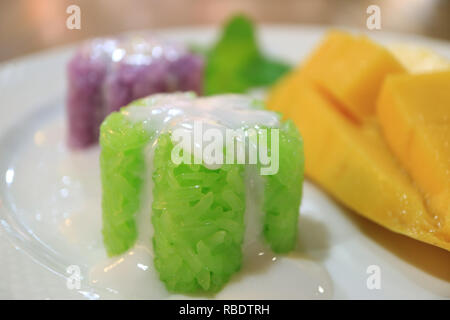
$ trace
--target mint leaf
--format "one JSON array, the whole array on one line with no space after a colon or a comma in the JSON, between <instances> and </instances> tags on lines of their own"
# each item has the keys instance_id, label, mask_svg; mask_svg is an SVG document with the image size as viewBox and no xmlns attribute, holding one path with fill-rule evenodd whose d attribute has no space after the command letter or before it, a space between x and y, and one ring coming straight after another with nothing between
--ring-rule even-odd
<instances>
[{"instance_id":1,"label":"mint leaf","mask_svg":"<svg viewBox=\"0 0 450 320\"><path fill-rule=\"evenodd\" d=\"M270 85L291 68L287 64L272 60L263 56L259 49L253 24L248 18L242 15L236 15L225 25L220 39L207 54L205 72L205 94L209 95L228 92L241 93L246 91L252 87Z\"/></svg>"}]
</instances>

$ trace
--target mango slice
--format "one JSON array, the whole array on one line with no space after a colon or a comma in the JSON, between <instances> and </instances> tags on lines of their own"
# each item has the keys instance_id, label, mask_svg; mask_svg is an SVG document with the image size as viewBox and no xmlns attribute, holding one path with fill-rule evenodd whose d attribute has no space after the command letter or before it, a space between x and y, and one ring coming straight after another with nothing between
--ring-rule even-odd
<instances>
[{"instance_id":1,"label":"mango slice","mask_svg":"<svg viewBox=\"0 0 450 320\"><path fill-rule=\"evenodd\" d=\"M428 243L450 250L450 238L439 229L438 222L429 214L419 191L414 187L406 173L402 170L383 139L379 130L373 123L357 124L343 114L335 104L302 72L295 72L288 75L272 89L267 102L268 108L284 113L284 117L293 119L304 137L305 168L307 176L321 186L341 203L366 217L391 230Z\"/></svg>"},{"instance_id":2,"label":"mango slice","mask_svg":"<svg viewBox=\"0 0 450 320\"><path fill-rule=\"evenodd\" d=\"M375 101L385 75L389 73L405 71L402 66L388 50L373 42L365 36L355 36L341 31L331 31L306 62L303 71L320 87L331 94L346 110L355 119L362 122L366 117L373 114L375 110Z\"/></svg>"},{"instance_id":3,"label":"mango slice","mask_svg":"<svg viewBox=\"0 0 450 320\"><path fill-rule=\"evenodd\" d=\"M377 105L377 115L386 139L392 150L417 184L423 193L428 207L443 231L450 236L450 71L413 75L396 75L388 76L383 85Z\"/></svg>"}]
</instances>

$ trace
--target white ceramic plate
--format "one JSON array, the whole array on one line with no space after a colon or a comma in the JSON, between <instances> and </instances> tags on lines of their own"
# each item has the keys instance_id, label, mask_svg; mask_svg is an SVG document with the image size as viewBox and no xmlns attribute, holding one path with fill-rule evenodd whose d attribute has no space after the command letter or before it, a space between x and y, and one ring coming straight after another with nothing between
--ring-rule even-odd
<instances>
[{"instance_id":1,"label":"white ceramic plate","mask_svg":"<svg viewBox=\"0 0 450 320\"><path fill-rule=\"evenodd\" d=\"M73 47L66 47L0 65L0 298L66 299L77 298L164 298L152 295L151 285L146 291L135 294L133 288L135 282L143 282L139 275L130 277L129 285L117 294L109 284L93 284L90 272L90 250L103 250L101 245L100 188L98 177L98 149L94 148L86 152L70 153L65 146L64 100L65 88L65 65L73 51ZM290 299L313 298L375 299L382 298L450 298L450 254L445 251L390 232L344 209L313 184L306 180L299 224L299 244L296 252L284 257L269 256L244 261L244 268L215 298L225 299L280 298ZM298 26L265 26L260 28L260 38L265 50L272 55L297 63L310 51L323 34L325 28ZM403 42L428 46L444 56L450 57L450 44L416 37L374 32L369 35L382 43ZM203 29L164 30L159 33L163 36L180 42L207 44L216 36L216 29ZM80 290L67 288L68 265L80 265L83 281ZM381 289L370 289L367 285L369 265L379 269ZM99 235L96 237L79 237L80 230Z\"/></svg>"}]
</instances>

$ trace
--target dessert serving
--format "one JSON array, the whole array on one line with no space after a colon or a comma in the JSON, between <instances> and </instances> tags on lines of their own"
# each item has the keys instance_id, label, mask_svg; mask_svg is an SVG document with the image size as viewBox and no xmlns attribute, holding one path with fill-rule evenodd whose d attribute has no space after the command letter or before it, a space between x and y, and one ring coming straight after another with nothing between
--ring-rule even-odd
<instances>
[{"instance_id":1,"label":"dessert serving","mask_svg":"<svg viewBox=\"0 0 450 320\"><path fill-rule=\"evenodd\" d=\"M292 122L281 121L278 114L263 110L259 101L244 95L223 95L197 98L193 93L155 94L136 101L107 117L102 125L100 141L101 151L100 159L103 194L103 237L106 250L110 256L121 254L132 248L138 238L143 242L153 244L154 264L169 291L175 292L218 291L241 266L244 237L263 237L266 244L276 253L285 253L294 249L297 237L297 226L302 189L304 159L301 137ZM215 130L224 137L226 130L254 130L255 138L261 140L269 135L268 152L279 159L279 164L274 172L264 173L261 162L248 163L218 161L212 165L201 161L190 163L174 163L172 154L177 144L174 140L174 132L181 129L190 139L191 143L183 144L179 151L189 160L205 149L195 150L202 142L194 130L198 124ZM243 135L230 145L223 141L224 152L223 159L233 152L238 139L248 140L244 158L248 158L256 146L251 136ZM249 193L253 193L260 189L257 199L251 200ZM278 138L274 138L271 131L276 131ZM251 212L256 216L252 218L246 217ZM258 149L258 158L264 156Z\"/></svg>"},{"instance_id":2,"label":"dessert serving","mask_svg":"<svg viewBox=\"0 0 450 320\"><path fill-rule=\"evenodd\" d=\"M45 297L103 299L182 299L203 298L228 299L429 299L450 297L450 47L448 43L374 31L343 31L301 26L264 26L258 29L246 16L236 15L226 23L220 33L205 27L127 34L85 41L79 46L32 57L0 67L0 96L8 114L0 119L0 230L15 246L59 277L52 282L31 271L29 277L40 281L38 286L22 283L21 288L38 288ZM22 282L32 265L2 252L0 271L13 281Z\"/></svg>"}]
</instances>

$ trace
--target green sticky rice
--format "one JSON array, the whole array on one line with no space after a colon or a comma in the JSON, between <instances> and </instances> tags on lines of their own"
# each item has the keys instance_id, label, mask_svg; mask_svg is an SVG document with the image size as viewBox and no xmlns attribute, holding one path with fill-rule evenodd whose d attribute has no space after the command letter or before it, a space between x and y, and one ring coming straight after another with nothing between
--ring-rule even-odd
<instances>
[{"instance_id":1,"label":"green sticky rice","mask_svg":"<svg viewBox=\"0 0 450 320\"><path fill-rule=\"evenodd\" d=\"M304 169L303 140L293 122L290 120L282 123L279 133L279 169L276 174L265 176L264 198L263 202L264 220L263 232L265 240L267 241L273 251L277 253L285 253L294 249L297 237L299 210L301 200Z\"/></svg>"},{"instance_id":2,"label":"green sticky rice","mask_svg":"<svg viewBox=\"0 0 450 320\"><path fill-rule=\"evenodd\" d=\"M124 112L115 112L108 116L101 126L100 140L101 152L100 159L102 188L103 230L104 245L109 256L119 255L133 247L138 237L137 216L142 204L145 179L153 178L153 199L151 217L148 222L153 224L154 234L148 241L153 243L155 268L169 291L178 293L217 292L242 265L242 246L245 230L244 218L246 201L244 177L245 164L224 164L218 169L210 169L200 164L176 164L170 159L173 146L169 132L158 135L142 122L131 122ZM276 174L263 176L264 196L261 201L264 214L261 233L267 244L275 253L285 253L294 249L297 241L298 219L302 190L304 163L302 138L292 121L281 122L279 129L279 168ZM153 157L153 171L148 173L145 151L147 146L156 141ZM133 106L146 105L145 99L133 102ZM269 141L269 153L275 150Z\"/></svg>"},{"instance_id":3,"label":"green sticky rice","mask_svg":"<svg viewBox=\"0 0 450 320\"><path fill-rule=\"evenodd\" d=\"M137 238L137 229L135 215L141 204L140 195L146 169L144 149L152 137L152 132L143 128L141 123L132 124L122 113L112 113L102 124L100 132L100 142L101 150L100 159L102 190L103 241L108 255L113 256L125 252L133 246Z\"/></svg>"},{"instance_id":4,"label":"green sticky rice","mask_svg":"<svg viewBox=\"0 0 450 320\"><path fill-rule=\"evenodd\" d=\"M172 143L169 134L163 134L159 138L154 157L153 189L152 221L154 228L153 246L155 253L155 266L162 280L170 291L179 292L216 291L224 285L233 273L240 269L242 261L241 247L244 233L245 191L243 175L244 165L223 165L220 169L210 170L202 165L190 164L174 164L171 160Z\"/></svg>"}]
</instances>

